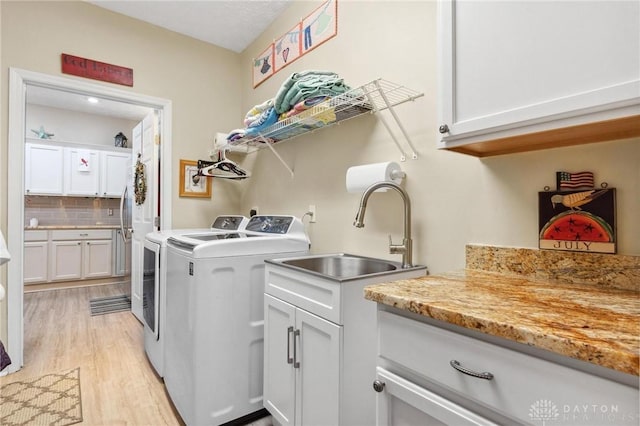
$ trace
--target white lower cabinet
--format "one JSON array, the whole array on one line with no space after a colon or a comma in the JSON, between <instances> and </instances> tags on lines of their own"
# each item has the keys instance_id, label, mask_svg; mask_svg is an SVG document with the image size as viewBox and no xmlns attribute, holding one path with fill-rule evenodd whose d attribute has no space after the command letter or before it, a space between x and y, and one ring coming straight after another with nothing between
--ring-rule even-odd
<instances>
[{"instance_id":1,"label":"white lower cabinet","mask_svg":"<svg viewBox=\"0 0 640 426\"><path fill-rule=\"evenodd\" d=\"M342 327L269 295L265 295L265 337L264 360L265 366L264 389L264 405L281 425L339 425L339 409Z\"/></svg>"},{"instance_id":2,"label":"white lower cabinet","mask_svg":"<svg viewBox=\"0 0 640 426\"><path fill-rule=\"evenodd\" d=\"M451 424L521 424L620 425L637 424L639 409L638 378L589 364L583 365L572 359L549 353L543 358L527 352L530 348L516 350L513 342L505 341L505 346L472 337L473 332L433 320L405 316L399 311L384 307L378 310L378 362L376 382L374 387L377 392L377 425Z\"/></svg>"},{"instance_id":3,"label":"white lower cabinet","mask_svg":"<svg viewBox=\"0 0 640 426\"><path fill-rule=\"evenodd\" d=\"M275 261L267 261L265 269L264 322L264 365L263 404L280 425L319 426L372 426L375 422L375 408L376 394L371 387L376 373L376 304L363 298L366 285L401 279L414 278L425 274L427 268L399 269L391 275L375 274L371 276L340 280L288 268Z\"/></svg>"},{"instance_id":4,"label":"white lower cabinet","mask_svg":"<svg viewBox=\"0 0 640 426\"><path fill-rule=\"evenodd\" d=\"M378 366L374 388L379 393L377 404L377 425L384 426L395 426L428 425L432 426L445 425L494 425L496 424L412 382L390 372Z\"/></svg>"},{"instance_id":5,"label":"white lower cabinet","mask_svg":"<svg viewBox=\"0 0 640 426\"><path fill-rule=\"evenodd\" d=\"M95 278L109 277L113 274L112 257L112 230L81 230L57 230L51 231L51 254L49 276L51 281L70 280L77 280Z\"/></svg>"},{"instance_id":6,"label":"white lower cabinet","mask_svg":"<svg viewBox=\"0 0 640 426\"><path fill-rule=\"evenodd\" d=\"M24 239L24 274L23 278L26 285L44 282L48 281L48 255L49 249L48 234L46 230L30 230L25 232Z\"/></svg>"}]
</instances>

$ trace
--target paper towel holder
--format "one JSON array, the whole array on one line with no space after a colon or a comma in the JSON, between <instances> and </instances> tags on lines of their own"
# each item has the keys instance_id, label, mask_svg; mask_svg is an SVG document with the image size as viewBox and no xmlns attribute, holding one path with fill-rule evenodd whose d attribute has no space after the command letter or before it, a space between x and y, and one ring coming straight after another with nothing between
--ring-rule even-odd
<instances>
[{"instance_id":1,"label":"paper towel holder","mask_svg":"<svg viewBox=\"0 0 640 426\"><path fill-rule=\"evenodd\" d=\"M354 193L363 193L367 188L373 184L386 181L398 184L406 177L406 173L401 169L398 163L392 161L390 162L383 162L349 167L346 174L346 186L347 192ZM386 192L388 188L380 188L375 192Z\"/></svg>"}]
</instances>

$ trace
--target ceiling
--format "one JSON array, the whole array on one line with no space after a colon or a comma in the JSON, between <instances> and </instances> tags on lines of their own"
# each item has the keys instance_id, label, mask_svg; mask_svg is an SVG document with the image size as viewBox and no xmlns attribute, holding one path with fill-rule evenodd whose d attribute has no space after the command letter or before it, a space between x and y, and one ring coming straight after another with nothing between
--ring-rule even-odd
<instances>
[{"instance_id":1,"label":"ceiling","mask_svg":"<svg viewBox=\"0 0 640 426\"><path fill-rule=\"evenodd\" d=\"M292 0L203 0L199 1L183 0L130 0L126 1L116 0L97 1L87 0L94 5L186 35L236 52L241 52L259 36L284 10Z\"/></svg>"},{"instance_id":2,"label":"ceiling","mask_svg":"<svg viewBox=\"0 0 640 426\"><path fill-rule=\"evenodd\" d=\"M282 12L294 0L205 0L201 1L181 0L136 0L120 1L116 0L100 1L88 1L94 5L180 33L235 52L241 52L259 36ZM27 103L93 114L97 114L126 119L134 121L140 120L150 112L150 108L103 99L94 104L89 103L85 95L29 85L27 91Z\"/></svg>"}]
</instances>

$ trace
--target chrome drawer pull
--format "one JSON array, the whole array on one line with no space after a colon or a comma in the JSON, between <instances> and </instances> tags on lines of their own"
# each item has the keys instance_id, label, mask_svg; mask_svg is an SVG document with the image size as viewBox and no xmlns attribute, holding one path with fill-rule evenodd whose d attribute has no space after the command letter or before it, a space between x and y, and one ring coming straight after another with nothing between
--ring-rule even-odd
<instances>
[{"instance_id":1,"label":"chrome drawer pull","mask_svg":"<svg viewBox=\"0 0 640 426\"><path fill-rule=\"evenodd\" d=\"M293 360L294 360L293 364L294 368L300 368L300 363L298 359L297 352L297 340L299 339L300 335L300 330L296 329L293 334L294 343L293 352ZM295 338L298 337L298 339Z\"/></svg>"},{"instance_id":2,"label":"chrome drawer pull","mask_svg":"<svg viewBox=\"0 0 640 426\"><path fill-rule=\"evenodd\" d=\"M481 373L470 370L461 366L461 364L456 360L451 360L450 363L451 366L458 371L464 374L478 378L489 380L493 380L493 374L488 372L483 372Z\"/></svg>"},{"instance_id":3,"label":"chrome drawer pull","mask_svg":"<svg viewBox=\"0 0 640 426\"><path fill-rule=\"evenodd\" d=\"M293 364L294 360L293 359L290 355L291 351L290 350L291 334L294 330L294 327L290 326L287 330L287 363L289 364Z\"/></svg>"}]
</instances>

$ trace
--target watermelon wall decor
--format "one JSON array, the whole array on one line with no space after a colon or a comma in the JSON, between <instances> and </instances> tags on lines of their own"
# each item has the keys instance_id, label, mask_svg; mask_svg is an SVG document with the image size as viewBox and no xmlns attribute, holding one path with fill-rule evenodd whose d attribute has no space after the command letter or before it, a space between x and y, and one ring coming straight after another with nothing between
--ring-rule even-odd
<instances>
[{"instance_id":1,"label":"watermelon wall decor","mask_svg":"<svg viewBox=\"0 0 640 426\"><path fill-rule=\"evenodd\" d=\"M547 191L539 193L539 248L544 249L605 253L616 253L615 192L615 188L568 191Z\"/></svg>"}]
</instances>

